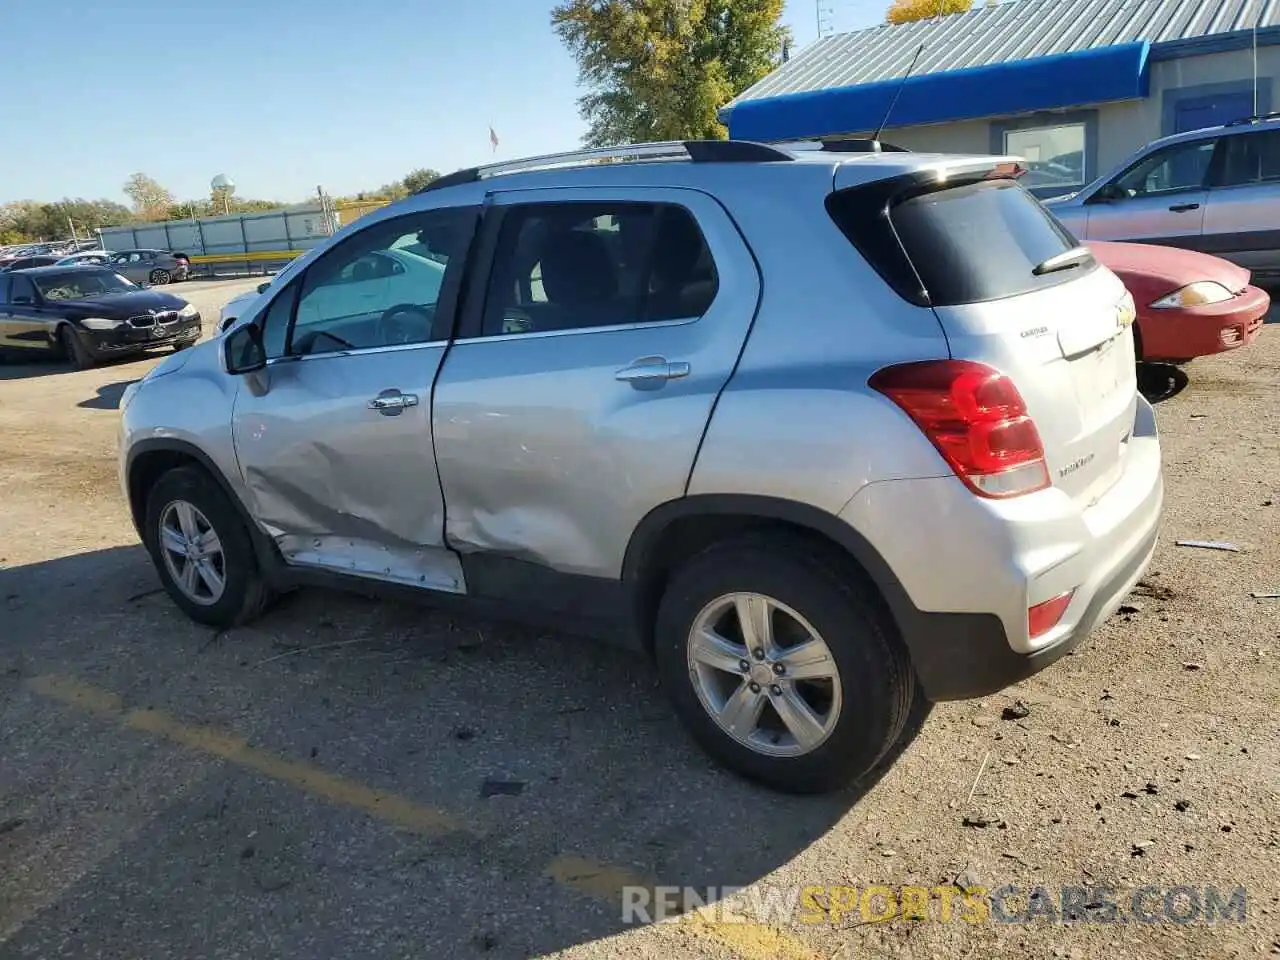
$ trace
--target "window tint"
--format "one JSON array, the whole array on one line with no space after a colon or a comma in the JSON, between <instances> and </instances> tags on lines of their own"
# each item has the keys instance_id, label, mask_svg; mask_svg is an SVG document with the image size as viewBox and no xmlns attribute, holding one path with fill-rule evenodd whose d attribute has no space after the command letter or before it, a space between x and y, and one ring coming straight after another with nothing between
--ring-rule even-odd
<instances>
[{"instance_id":1,"label":"window tint","mask_svg":"<svg viewBox=\"0 0 1280 960\"><path fill-rule=\"evenodd\" d=\"M694 217L686 209L672 204L592 203L534 204L510 208L503 220L486 298L482 335L568 330L699 317L709 309L718 289L716 269L708 247Z\"/></svg>"},{"instance_id":2,"label":"window tint","mask_svg":"<svg viewBox=\"0 0 1280 960\"><path fill-rule=\"evenodd\" d=\"M27 302L34 302L35 291L31 280L25 276L12 276L11 302L15 302L22 298L26 298Z\"/></svg>"},{"instance_id":3,"label":"window tint","mask_svg":"<svg viewBox=\"0 0 1280 960\"><path fill-rule=\"evenodd\" d=\"M1280 180L1280 131L1270 131L1262 133L1239 134L1224 139L1225 160L1220 186L1232 186Z\"/></svg>"},{"instance_id":4,"label":"window tint","mask_svg":"<svg viewBox=\"0 0 1280 960\"><path fill-rule=\"evenodd\" d=\"M477 214L470 208L449 208L407 216L370 225L324 255L308 269L303 279L287 350L293 354L310 354L431 341L436 310L447 272L460 270Z\"/></svg>"},{"instance_id":5,"label":"window tint","mask_svg":"<svg viewBox=\"0 0 1280 960\"><path fill-rule=\"evenodd\" d=\"M828 198L828 210L840 228L879 273L904 298L915 303L945 306L1004 298L1048 287L1074 278L1097 265L1090 257L1075 268L1035 276L1035 266L1076 246L1076 242L1036 200L1012 180L990 180L927 192L892 206L888 226L875 212L884 202L860 187L841 191Z\"/></svg>"},{"instance_id":6,"label":"window tint","mask_svg":"<svg viewBox=\"0 0 1280 960\"><path fill-rule=\"evenodd\" d=\"M1140 161L1121 176L1116 183L1133 196L1165 193L1204 187L1217 140L1208 140L1176 145L1156 152Z\"/></svg>"}]
</instances>

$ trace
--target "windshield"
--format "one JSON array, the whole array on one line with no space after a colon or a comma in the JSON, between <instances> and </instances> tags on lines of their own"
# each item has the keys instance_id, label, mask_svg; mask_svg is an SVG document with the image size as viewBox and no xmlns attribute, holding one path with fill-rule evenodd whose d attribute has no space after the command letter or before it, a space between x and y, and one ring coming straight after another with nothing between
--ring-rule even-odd
<instances>
[{"instance_id":1,"label":"windshield","mask_svg":"<svg viewBox=\"0 0 1280 960\"><path fill-rule=\"evenodd\" d=\"M106 295L132 291L138 289L132 282L117 274L106 270L98 271L78 270L74 272L45 274L33 277L42 296L48 301L90 299Z\"/></svg>"}]
</instances>

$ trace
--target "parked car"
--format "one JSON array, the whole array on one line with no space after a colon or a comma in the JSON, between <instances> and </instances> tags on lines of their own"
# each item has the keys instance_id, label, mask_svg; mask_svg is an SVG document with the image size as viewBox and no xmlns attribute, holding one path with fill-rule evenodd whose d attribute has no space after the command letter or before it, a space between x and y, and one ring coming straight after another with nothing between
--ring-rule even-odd
<instances>
[{"instance_id":1,"label":"parked car","mask_svg":"<svg viewBox=\"0 0 1280 960\"><path fill-rule=\"evenodd\" d=\"M1243 347L1256 339L1270 307L1269 293L1251 284L1249 271L1225 260L1192 251L1156 247L1142 244L1097 241L1087 244L1096 257L1124 282L1136 301L1135 350L1139 359L1181 363L1197 357Z\"/></svg>"},{"instance_id":2,"label":"parked car","mask_svg":"<svg viewBox=\"0 0 1280 960\"><path fill-rule=\"evenodd\" d=\"M219 332L225 331L270 287L270 281L263 281L255 289L239 295L226 302L221 309L217 328Z\"/></svg>"},{"instance_id":3,"label":"parked car","mask_svg":"<svg viewBox=\"0 0 1280 960\"><path fill-rule=\"evenodd\" d=\"M1280 117L1252 118L1227 125L1180 133L1153 142L1078 193L1045 201L1057 217L1080 239L1134 241L1185 248L1223 257L1262 276L1280 277L1280 235L1274 228L1280 213Z\"/></svg>"},{"instance_id":4,"label":"parked car","mask_svg":"<svg viewBox=\"0 0 1280 960\"><path fill-rule=\"evenodd\" d=\"M146 282L156 286L186 280L190 272L190 262L185 254L178 254L168 251L152 249L119 251L110 262L111 268L136 283Z\"/></svg>"},{"instance_id":5,"label":"parked car","mask_svg":"<svg viewBox=\"0 0 1280 960\"><path fill-rule=\"evenodd\" d=\"M0 266L0 270L25 270L34 266L51 266L58 262L58 257L46 255L16 257L3 266Z\"/></svg>"},{"instance_id":6,"label":"parked car","mask_svg":"<svg viewBox=\"0 0 1280 960\"><path fill-rule=\"evenodd\" d=\"M135 525L172 600L196 622L224 626L256 617L276 591L301 582L395 590L631 642L652 656L677 712L703 746L727 767L786 791L827 790L869 770L898 738L916 701L987 696L1073 650L1128 594L1154 552L1164 493L1154 411L1136 391L1132 296L1013 179L1014 164L998 158L791 149L720 141L632 146L462 171L357 221L286 267L226 334L164 361L122 395L120 473Z\"/></svg>"},{"instance_id":7,"label":"parked car","mask_svg":"<svg viewBox=\"0 0 1280 960\"><path fill-rule=\"evenodd\" d=\"M60 266L79 265L105 265L117 256L116 252L101 250L88 250L66 255L56 261L55 265Z\"/></svg>"},{"instance_id":8,"label":"parked car","mask_svg":"<svg viewBox=\"0 0 1280 960\"><path fill-rule=\"evenodd\" d=\"M201 334L201 318L195 307L181 298L156 290L142 289L110 269L92 266L51 266L0 273L0 353L23 356L50 354L62 356L77 369L85 369L105 357L132 354L163 345L179 351L193 345Z\"/></svg>"}]
</instances>

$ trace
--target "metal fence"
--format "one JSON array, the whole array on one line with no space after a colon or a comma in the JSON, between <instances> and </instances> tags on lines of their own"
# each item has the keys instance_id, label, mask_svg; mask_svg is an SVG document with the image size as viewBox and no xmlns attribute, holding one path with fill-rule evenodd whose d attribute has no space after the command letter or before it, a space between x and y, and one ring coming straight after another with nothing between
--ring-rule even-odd
<instances>
[{"instance_id":1,"label":"metal fence","mask_svg":"<svg viewBox=\"0 0 1280 960\"><path fill-rule=\"evenodd\" d=\"M346 205L335 210L319 206L275 211L129 225L101 229L102 246L107 250L163 249L188 254L196 272L210 274L232 271L253 273L256 267L266 271L277 268L328 237L341 225L382 206L384 202L372 201Z\"/></svg>"}]
</instances>

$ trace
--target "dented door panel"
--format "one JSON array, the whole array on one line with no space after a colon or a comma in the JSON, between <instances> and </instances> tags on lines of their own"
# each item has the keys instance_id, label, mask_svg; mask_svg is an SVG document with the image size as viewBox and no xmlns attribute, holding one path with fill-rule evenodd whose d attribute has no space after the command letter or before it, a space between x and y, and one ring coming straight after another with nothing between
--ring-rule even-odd
<instances>
[{"instance_id":1,"label":"dented door panel","mask_svg":"<svg viewBox=\"0 0 1280 960\"><path fill-rule=\"evenodd\" d=\"M623 201L679 204L694 215L714 258L719 287L711 306L701 317L645 324L485 336L457 340L448 353L437 380L433 413L437 462L447 506L447 544L461 553L487 553L534 562L562 572L617 578L631 533L650 509L683 495L713 404L733 371L753 318L760 294L760 278L752 256L730 217L714 199L698 191L663 188L571 188L494 193L493 209L532 203ZM681 374L658 384L628 377L627 371L657 357L679 368Z\"/></svg>"},{"instance_id":2,"label":"dented door panel","mask_svg":"<svg viewBox=\"0 0 1280 960\"><path fill-rule=\"evenodd\" d=\"M291 562L339 568L352 573L446 589L462 588L456 561L443 548L443 503L432 450L430 393L446 345L436 343L344 354L327 354L273 363L237 394L233 434L242 475L253 499L255 515ZM392 416L370 407L369 402L390 389L418 400Z\"/></svg>"}]
</instances>

